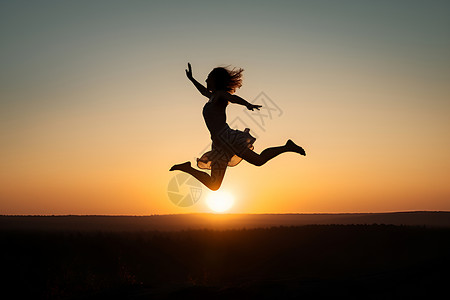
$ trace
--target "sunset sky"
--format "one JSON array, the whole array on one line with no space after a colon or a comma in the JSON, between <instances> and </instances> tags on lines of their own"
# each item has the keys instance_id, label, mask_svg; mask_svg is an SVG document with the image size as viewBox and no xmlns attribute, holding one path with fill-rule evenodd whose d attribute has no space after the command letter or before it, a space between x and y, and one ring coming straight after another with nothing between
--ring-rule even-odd
<instances>
[{"instance_id":1,"label":"sunset sky","mask_svg":"<svg viewBox=\"0 0 450 300\"><path fill-rule=\"evenodd\" d=\"M199 202L189 207L177 207L168 197L168 183L177 173L168 171L173 164L196 159L209 144L210 138L201 113L205 100L187 79L184 70L190 61L195 79L203 83L212 67L229 65L245 69L243 87L236 93L251 102L262 92L279 110L260 110L266 115L264 127L259 127L241 106L231 104L227 110L229 122L239 119L233 126L242 130L245 123L257 137L255 151L284 144L289 137L305 148L307 156L284 154L259 168L244 162L228 170L221 188L235 198L231 213L280 213L377 212L423 210L450 210L450 1L243 1L1 1L0 7L0 214L96 214L137 215L210 212L205 200L209 191L204 187Z\"/></svg>"}]
</instances>

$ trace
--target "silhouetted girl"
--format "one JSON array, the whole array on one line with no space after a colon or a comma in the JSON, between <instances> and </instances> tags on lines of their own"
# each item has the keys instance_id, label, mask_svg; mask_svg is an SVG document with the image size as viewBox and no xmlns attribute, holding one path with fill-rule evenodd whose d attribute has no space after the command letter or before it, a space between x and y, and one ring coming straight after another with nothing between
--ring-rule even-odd
<instances>
[{"instance_id":1,"label":"silhouetted girl","mask_svg":"<svg viewBox=\"0 0 450 300\"><path fill-rule=\"evenodd\" d=\"M221 67L214 68L209 74L206 80L207 86L206 88L193 78L191 65L188 62L188 70L185 70L188 78L195 86L203 96L207 97L210 100L203 106L203 116L208 129L211 133L212 145L212 150L204 154L197 161L197 166L202 169L211 169L211 175L205 172L192 168L190 161L172 166L170 171L179 170L190 174L212 190L218 190L221 184L227 167L237 165L242 159L256 166L260 166L264 164L269 160L282 153L287 152L295 152L306 156L304 149L289 140L282 146L268 148L258 154L253 151L253 144L256 139L250 135L248 127L243 131L231 129L226 122L226 108L229 103L235 103L245 106L250 110L257 109L258 111L261 105L254 105L239 97L233 94L237 88L241 87L242 83L242 75L243 69L231 70Z\"/></svg>"}]
</instances>

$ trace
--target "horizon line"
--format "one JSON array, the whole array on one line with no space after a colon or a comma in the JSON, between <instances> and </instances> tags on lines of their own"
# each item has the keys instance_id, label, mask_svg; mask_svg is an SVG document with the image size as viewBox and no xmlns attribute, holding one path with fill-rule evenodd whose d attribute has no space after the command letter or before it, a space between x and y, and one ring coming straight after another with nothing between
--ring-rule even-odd
<instances>
[{"instance_id":1,"label":"horizon line","mask_svg":"<svg viewBox=\"0 0 450 300\"><path fill-rule=\"evenodd\" d=\"M337 212L329 213L331 212L309 213L242 213L216 213L210 212L188 213L164 214L135 215L129 214L130 215L124 214L72 214L1 214L0 217L148 217L171 216L193 216L198 215L221 216L250 215L353 215L384 214L414 213L450 213L450 211L442 210L413 210L411 211L396 211L374 212Z\"/></svg>"}]
</instances>

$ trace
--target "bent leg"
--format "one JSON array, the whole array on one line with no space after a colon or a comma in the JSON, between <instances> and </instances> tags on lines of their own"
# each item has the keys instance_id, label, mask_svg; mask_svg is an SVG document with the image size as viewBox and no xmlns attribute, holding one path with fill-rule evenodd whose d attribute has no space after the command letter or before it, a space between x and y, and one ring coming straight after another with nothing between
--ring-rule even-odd
<instances>
[{"instance_id":1,"label":"bent leg","mask_svg":"<svg viewBox=\"0 0 450 300\"><path fill-rule=\"evenodd\" d=\"M211 177L208 173L192 168L190 162L186 162L182 164L175 165L169 170L171 171L175 170L179 170L187 173L193 176L207 187L214 191L219 189L223 180L227 165L223 166L219 164L216 164L211 167Z\"/></svg>"},{"instance_id":2,"label":"bent leg","mask_svg":"<svg viewBox=\"0 0 450 300\"><path fill-rule=\"evenodd\" d=\"M289 152L294 152L298 153L302 155L306 155L305 151L299 146L290 140L283 146L273 147L268 148L264 150L259 154L247 148L241 155L244 160L256 166L261 166L271 159L277 156L282 153Z\"/></svg>"},{"instance_id":3,"label":"bent leg","mask_svg":"<svg viewBox=\"0 0 450 300\"><path fill-rule=\"evenodd\" d=\"M222 183L225 173L227 167L227 163L223 164L224 163L220 163L216 164L211 165L211 184L209 188L214 191L218 190L220 187Z\"/></svg>"},{"instance_id":4,"label":"bent leg","mask_svg":"<svg viewBox=\"0 0 450 300\"><path fill-rule=\"evenodd\" d=\"M281 146L277 147L274 147L268 148L261 152L261 154L257 154L257 153L249 149L246 149L241 155L242 158L246 161L256 166L261 166L271 159L279 155L279 154L289 151L284 147L286 146Z\"/></svg>"}]
</instances>

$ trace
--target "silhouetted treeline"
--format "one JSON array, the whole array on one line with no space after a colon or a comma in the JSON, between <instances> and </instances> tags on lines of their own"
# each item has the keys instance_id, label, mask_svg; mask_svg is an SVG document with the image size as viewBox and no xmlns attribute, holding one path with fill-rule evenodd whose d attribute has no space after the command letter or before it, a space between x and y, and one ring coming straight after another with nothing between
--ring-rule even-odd
<instances>
[{"instance_id":1,"label":"silhouetted treeline","mask_svg":"<svg viewBox=\"0 0 450 300\"><path fill-rule=\"evenodd\" d=\"M260 228L282 226L325 225L337 224L344 225L362 224L360 225L375 224L402 225L436 227L443 227L450 228L450 212L444 211L423 211L425 212L416 211L412 212L370 213L298 214L216 214L207 213L185 214L141 216L23 216L0 216L0 230L69 231L139 231L143 230L174 231L186 229L211 229L215 230L244 229Z\"/></svg>"},{"instance_id":2,"label":"silhouetted treeline","mask_svg":"<svg viewBox=\"0 0 450 300\"><path fill-rule=\"evenodd\" d=\"M297 227L278 227L263 229L216 231L210 230L196 230L176 232L49 232L1 231L0 236L4 294L49 299L80 298L161 299L174 297L195 298L311 298L344 297L348 299L424 299L443 291L449 280L450 229L378 225L313 225Z\"/></svg>"}]
</instances>

